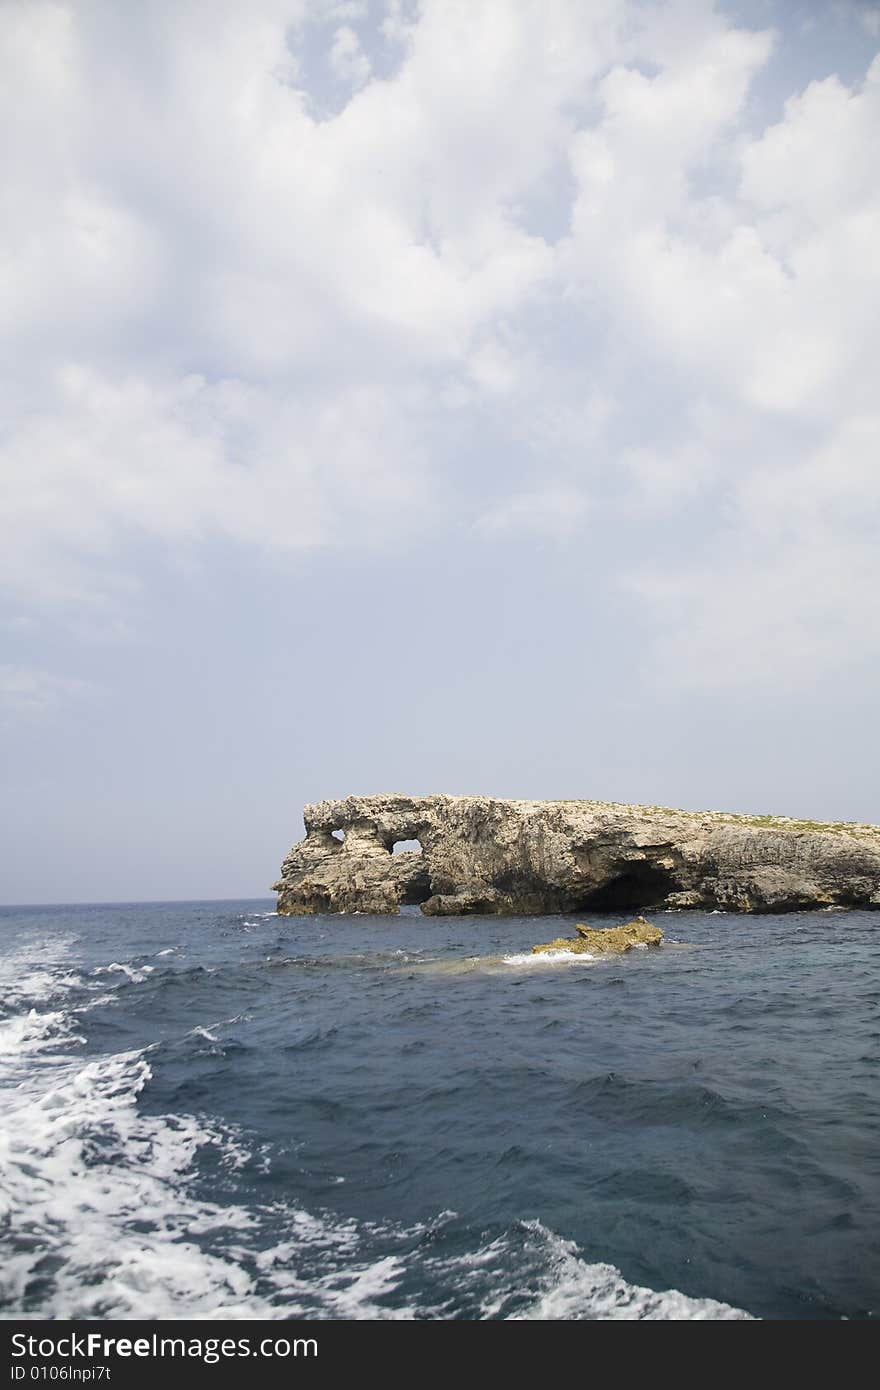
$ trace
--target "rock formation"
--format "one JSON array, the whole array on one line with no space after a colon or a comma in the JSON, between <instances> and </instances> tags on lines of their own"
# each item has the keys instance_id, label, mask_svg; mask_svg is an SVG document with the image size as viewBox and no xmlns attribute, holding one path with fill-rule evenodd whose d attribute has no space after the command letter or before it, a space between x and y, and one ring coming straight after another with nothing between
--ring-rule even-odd
<instances>
[{"instance_id":1,"label":"rock formation","mask_svg":"<svg viewBox=\"0 0 880 1390\"><path fill-rule=\"evenodd\" d=\"M480 797L386 795L322 802L305 808L306 838L292 847L275 886L280 913L396 913L401 904L418 904L428 916L472 913L533 914L626 910L646 907L699 908L749 912L776 912L825 906L880 907L880 827L851 823L819 823L780 817L684 811L587 801L514 801ZM396 843L418 840L421 851L392 853Z\"/></svg>"},{"instance_id":2,"label":"rock formation","mask_svg":"<svg viewBox=\"0 0 880 1390\"><path fill-rule=\"evenodd\" d=\"M578 935L574 938L558 938L549 943L536 945L532 948L534 955L562 951L575 954L599 955L604 954L623 954L638 946L651 947L661 944L664 932L640 916L628 923L614 928L596 929L578 923L575 928Z\"/></svg>"}]
</instances>

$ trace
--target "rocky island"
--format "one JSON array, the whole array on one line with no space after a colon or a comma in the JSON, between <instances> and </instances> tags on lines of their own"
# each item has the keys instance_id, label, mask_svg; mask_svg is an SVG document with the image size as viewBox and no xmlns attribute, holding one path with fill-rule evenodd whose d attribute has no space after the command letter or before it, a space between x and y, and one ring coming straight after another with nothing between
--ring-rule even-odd
<instances>
[{"instance_id":1,"label":"rocky island","mask_svg":"<svg viewBox=\"0 0 880 1390\"><path fill-rule=\"evenodd\" d=\"M397 913L402 904L418 904L425 915L486 914L536 915L656 908L694 908L749 912L776 912L823 907L880 907L880 827L858 823L822 823L785 817L686 811L591 801L516 801L477 796L428 796L382 795L321 802L304 808L306 837L289 852L275 888L279 913Z\"/></svg>"}]
</instances>

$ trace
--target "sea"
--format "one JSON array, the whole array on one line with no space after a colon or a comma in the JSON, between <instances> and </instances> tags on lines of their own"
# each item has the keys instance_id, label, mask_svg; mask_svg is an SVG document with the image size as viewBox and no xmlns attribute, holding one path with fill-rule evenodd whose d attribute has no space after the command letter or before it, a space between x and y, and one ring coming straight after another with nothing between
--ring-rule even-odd
<instances>
[{"instance_id":1,"label":"sea","mask_svg":"<svg viewBox=\"0 0 880 1390\"><path fill-rule=\"evenodd\" d=\"M461 917L277 916L272 900L0 908L0 1306L4 1318L625 1320L872 1319L880 1314L880 913L824 911L765 917L692 912L650 914L666 933L664 945L610 958L531 955L531 945L574 933L574 918ZM591 924L617 925L627 914L605 914Z\"/></svg>"}]
</instances>

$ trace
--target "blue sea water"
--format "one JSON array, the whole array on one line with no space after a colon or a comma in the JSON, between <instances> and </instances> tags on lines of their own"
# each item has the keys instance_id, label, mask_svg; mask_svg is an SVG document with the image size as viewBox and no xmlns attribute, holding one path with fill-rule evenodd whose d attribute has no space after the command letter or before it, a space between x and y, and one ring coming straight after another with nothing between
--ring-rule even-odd
<instances>
[{"instance_id":1,"label":"blue sea water","mask_svg":"<svg viewBox=\"0 0 880 1390\"><path fill-rule=\"evenodd\" d=\"M567 1319L870 1318L880 1314L880 916L854 911L751 917L698 913L656 914L668 936L664 946L606 960L531 958L531 944L573 932L572 920L476 918L277 917L271 901L0 908L0 1306L4 1317L140 1317L563 1318Z\"/></svg>"}]
</instances>

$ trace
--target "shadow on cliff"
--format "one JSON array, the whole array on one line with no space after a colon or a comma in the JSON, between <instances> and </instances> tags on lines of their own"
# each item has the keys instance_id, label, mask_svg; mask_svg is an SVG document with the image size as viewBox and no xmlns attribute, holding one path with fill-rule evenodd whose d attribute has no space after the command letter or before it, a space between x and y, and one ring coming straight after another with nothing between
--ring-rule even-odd
<instances>
[{"instance_id":1,"label":"shadow on cliff","mask_svg":"<svg viewBox=\"0 0 880 1390\"><path fill-rule=\"evenodd\" d=\"M626 871L581 898L575 906L575 911L612 911L648 908L665 902L669 895L679 890L681 885L673 873L648 862L632 864Z\"/></svg>"}]
</instances>

